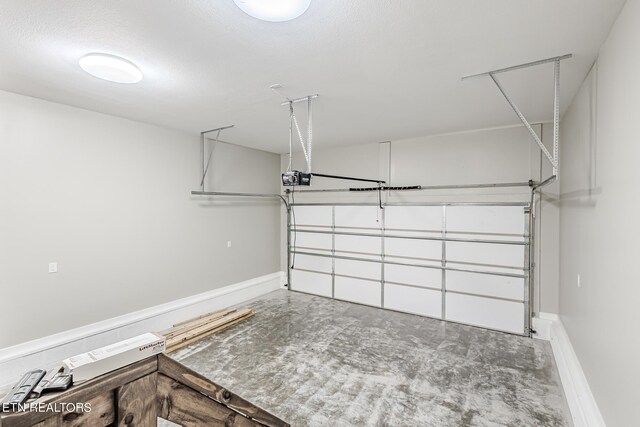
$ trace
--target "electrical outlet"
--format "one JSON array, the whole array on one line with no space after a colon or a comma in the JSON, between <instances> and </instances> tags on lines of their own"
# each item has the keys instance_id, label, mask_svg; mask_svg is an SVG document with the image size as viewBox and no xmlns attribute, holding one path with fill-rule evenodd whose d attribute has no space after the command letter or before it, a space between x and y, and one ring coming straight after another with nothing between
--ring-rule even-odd
<instances>
[{"instance_id":1,"label":"electrical outlet","mask_svg":"<svg viewBox=\"0 0 640 427\"><path fill-rule=\"evenodd\" d=\"M58 271L58 263L56 262L50 262L48 266L48 272L51 273L57 273Z\"/></svg>"},{"instance_id":2,"label":"electrical outlet","mask_svg":"<svg viewBox=\"0 0 640 427\"><path fill-rule=\"evenodd\" d=\"M577 274L577 287L580 288L581 286L581 278L580 274Z\"/></svg>"},{"instance_id":3,"label":"electrical outlet","mask_svg":"<svg viewBox=\"0 0 640 427\"><path fill-rule=\"evenodd\" d=\"M227 241L227 248L231 248L232 244L232 243L231 241Z\"/></svg>"}]
</instances>

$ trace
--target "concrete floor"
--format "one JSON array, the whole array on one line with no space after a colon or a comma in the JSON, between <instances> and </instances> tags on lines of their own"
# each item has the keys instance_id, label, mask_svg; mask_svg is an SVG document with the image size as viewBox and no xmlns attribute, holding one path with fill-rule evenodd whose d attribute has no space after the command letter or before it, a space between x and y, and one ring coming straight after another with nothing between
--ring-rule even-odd
<instances>
[{"instance_id":1,"label":"concrete floor","mask_svg":"<svg viewBox=\"0 0 640 427\"><path fill-rule=\"evenodd\" d=\"M296 426L571 426L570 417L549 343L511 335L282 290L274 292L244 305L254 307L257 314L251 319L175 352L172 356L186 365Z\"/></svg>"}]
</instances>

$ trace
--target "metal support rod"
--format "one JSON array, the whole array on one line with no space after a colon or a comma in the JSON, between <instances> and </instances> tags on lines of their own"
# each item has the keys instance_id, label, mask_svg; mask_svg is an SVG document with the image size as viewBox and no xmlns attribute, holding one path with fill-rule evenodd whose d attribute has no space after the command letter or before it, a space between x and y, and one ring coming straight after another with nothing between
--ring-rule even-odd
<instances>
[{"instance_id":1,"label":"metal support rod","mask_svg":"<svg viewBox=\"0 0 640 427\"><path fill-rule=\"evenodd\" d=\"M201 133L201 176L205 177L205 138L204 133ZM201 191L203 192L205 191L205 187L204 178L201 182Z\"/></svg>"},{"instance_id":2,"label":"metal support rod","mask_svg":"<svg viewBox=\"0 0 640 427\"><path fill-rule=\"evenodd\" d=\"M444 267L435 265L431 265L411 263L405 263L394 261L387 261L384 263L395 265L426 268L431 269L462 272L476 273L481 274L524 279L526 275L522 274L517 274L501 272L472 269L467 269L452 267ZM317 253L302 251L297 251L295 250L292 252L301 255L314 256L326 258L330 258L376 263L382 263L383 261L379 259L342 256L335 255L335 256Z\"/></svg>"},{"instance_id":3,"label":"metal support rod","mask_svg":"<svg viewBox=\"0 0 640 427\"><path fill-rule=\"evenodd\" d=\"M559 162L558 155L559 130L560 112L560 59L556 59L554 66L554 105L553 150L553 175L558 176L558 166Z\"/></svg>"},{"instance_id":4,"label":"metal support rod","mask_svg":"<svg viewBox=\"0 0 640 427\"><path fill-rule=\"evenodd\" d=\"M295 126L299 141L302 148L306 163L307 170L311 170L310 155L307 149L307 145L304 140L302 136L298 122L293 109L293 103L289 101L290 113L290 118Z\"/></svg>"},{"instance_id":5,"label":"metal support rod","mask_svg":"<svg viewBox=\"0 0 640 427\"><path fill-rule=\"evenodd\" d=\"M191 191L191 195L208 196L229 196L248 197L252 197L275 198L282 198L283 196L279 194L263 193L252 193L230 192L223 192L213 191L207 192L195 191Z\"/></svg>"},{"instance_id":6,"label":"metal support rod","mask_svg":"<svg viewBox=\"0 0 640 427\"><path fill-rule=\"evenodd\" d=\"M380 255L382 262L380 265L381 279L381 286L380 290L381 292L381 307L385 309L385 267L386 255L385 246L386 224L386 210L382 210L381 213L381 240L380 238L381 250ZM336 232L334 228L333 232L335 237Z\"/></svg>"},{"instance_id":7,"label":"metal support rod","mask_svg":"<svg viewBox=\"0 0 640 427\"><path fill-rule=\"evenodd\" d=\"M532 234L534 231L534 204L533 195L535 194L535 190L530 191L532 195L530 206L524 209L525 217L525 234L529 235L524 253L524 263L526 267L524 285L523 304L524 302L524 335L531 336L531 327L534 281L534 255L533 244L534 240Z\"/></svg>"},{"instance_id":8,"label":"metal support rod","mask_svg":"<svg viewBox=\"0 0 640 427\"><path fill-rule=\"evenodd\" d=\"M229 125L227 126L221 127L205 131L201 132L201 135L204 135L208 133L225 130L228 129L232 128L236 125Z\"/></svg>"},{"instance_id":9,"label":"metal support rod","mask_svg":"<svg viewBox=\"0 0 640 427\"><path fill-rule=\"evenodd\" d=\"M384 207L391 206L527 206L529 202L390 202L384 204ZM337 202L333 203L317 202L319 203L294 203L290 206L378 206L378 203Z\"/></svg>"},{"instance_id":10,"label":"metal support rod","mask_svg":"<svg viewBox=\"0 0 640 427\"><path fill-rule=\"evenodd\" d=\"M534 191L545 186L550 184L556 181L557 180L557 176L556 175L552 175L552 176L541 182L533 186L532 188Z\"/></svg>"},{"instance_id":11,"label":"metal support rod","mask_svg":"<svg viewBox=\"0 0 640 427\"><path fill-rule=\"evenodd\" d=\"M214 145L211 149L210 154L205 166L204 171L202 176L201 187L204 188L204 184L207 172L208 172L209 168L209 167L215 146ZM221 131L219 130L218 130L215 138L214 139L214 143L217 142Z\"/></svg>"},{"instance_id":12,"label":"metal support rod","mask_svg":"<svg viewBox=\"0 0 640 427\"><path fill-rule=\"evenodd\" d=\"M491 244L512 245L516 245L521 246L526 245L526 241L505 240L483 239L470 239L446 237L424 236L397 235L393 234L381 234L369 233L349 232L301 229L301 228L296 227L292 230L299 233L318 234L330 234L350 236L366 237L404 239L418 240L454 242L477 243Z\"/></svg>"},{"instance_id":13,"label":"metal support rod","mask_svg":"<svg viewBox=\"0 0 640 427\"><path fill-rule=\"evenodd\" d=\"M313 94L315 95L310 95L290 100L287 98L288 100L281 103L280 105L283 106L289 105L291 103L296 103L306 101L309 99L314 99L318 97L320 95L316 94Z\"/></svg>"},{"instance_id":14,"label":"metal support rod","mask_svg":"<svg viewBox=\"0 0 640 427\"><path fill-rule=\"evenodd\" d=\"M288 195L287 196L287 205L286 203L287 209L287 281L288 289L292 291L291 268L291 256L292 252L291 241L291 216L292 212L291 211L289 202L290 202Z\"/></svg>"},{"instance_id":15,"label":"metal support rod","mask_svg":"<svg viewBox=\"0 0 640 427\"><path fill-rule=\"evenodd\" d=\"M509 67L504 68L467 76L462 77L462 80L485 76L492 74L496 74L500 73L507 72L529 67L536 66L552 62L560 61L566 59L572 58L573 54L567 54L565 55L548 58L541 60L531 62Z\"/></svg>"},{"instance_id":16,"label":"metal support rod","mask_svg":"<svg viewBox=\"0 0 640 427\"><path fill-rule=\"evenodd\" d=\"M234 192L202 191L191 191L191 194L197 196L214 196L245 197L249 198L253 197L260 198L277 198L284 202L285 206L289 211L290 207L290 203L285 199L285 197L279 194L261 193L244 193Z\"/></svg>"},{"instance_id":17,"label":"metal support rod","mask_svg":"<svg viewBox=\"0 0 640 427\"><path fill-rule=\"evenodd\" d=\"M331 271L332 279L331 297L335 299L335 279L336 275L335 268L335 258L331 258L332 267L332 273ZM336 222L335 213L335 205L332 209L332 231L336 232L335 231L336 227L335 222ZM331 253L334 257L336 254L336 250L335 233L332 236L332 248Z\"/></svg>"},{"instance_id":18,"label":"metal support rod","mask_svg":"<svg viewBox=\"0 0 640 427\"><path fill-rule=\"evenodd\" d=\"M201 138L201 160L202 166L201 173L201 184L200 182L201 191L204 192L205 190L205 180L209 167L209 166L213 152L213 150L210 154L209 158L207 162L205 162L205 143L206 139L205 135L212 132L217 132L215 139L217 142L221 131L232 128L236 125L231 125L208 130L201 132L200 136Z\"/></svg>"},{"instance_id":19,"label":"metal support rod","mask_svg":"<svg viewBox=\"0 0 640 427\"><path fill-rule=\"evenodd\" d=\"M418 186L421 188L394 189L394 188L385 189L385 191L424 191L428 190L471 189L494 188L525 187L531 187L534 182L514 182L512 183L499 183L479 184L457 185ZM298 193L313 193L336 192L350 192L351 190L347 188L343 189L321 189L299 190L295 191Z\"/></svg>"},{"instance_id":20,"label":"metal support rod","mask_svg":"<svg viewBox=\"0 0 640 427\"><path fill-rule=\"evenodd\" d=\"M512 100L496 77L490 72L489 75L520 120L529 132L533 138L547 158L556 169L557 166L555 160L544 145L541 140L525 117Z\"/></svg>"},{"instance_id":21,"label":"metal support rod","mask_svg":"<svg viewBox=\"0 0 640 427\"><path fill-rule=\"evenodd\" d=\"M311 173L312 151L312 98L308 96L307 101L308 112L307 147L308 158L307 161L307 173Z\"/></svg>"},{"instance_id":22,"label":"metal support rod","mask_svg":"<svg viewBox=\"0 0 640 427\"><path fill-rule=\"evenodd\" d=\"M292 151L293 129L293 119L292 108L290 104L290 114L289 135L289 158L287 172L291 172L292 168Z\"/></svg>"},{"instance_id":23,"label":"metal support rod","mask_svg":"<svg viewBox=\"0 0 640 427\"><path fill-rule=\"evenodd\" d=\"M446 308L447 290L446 281L447 277L445 268L447 267L446 262L446 235L447 231L446 210L446 206L442 206L441 231L442 242L441 243L441 264L442 268L441 275L441 316L442 320L447 320L446 312Z\"/></svg>"}]
</instances>

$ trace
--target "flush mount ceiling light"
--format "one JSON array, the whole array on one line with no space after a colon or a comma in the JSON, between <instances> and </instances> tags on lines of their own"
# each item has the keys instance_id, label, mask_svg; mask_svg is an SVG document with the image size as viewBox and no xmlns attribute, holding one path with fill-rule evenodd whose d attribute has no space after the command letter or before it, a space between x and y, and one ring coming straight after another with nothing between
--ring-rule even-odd
<instances>
[{"instance_id":1,"label":"flush mount ceiling light","mask_svg":"<svg viewBox=\"0 0 640 427\"><path fill-rule=\"evenodd\" d=\"M310 6L311 0L233 0L239 8L250 16L266 21L275 22L282 22L294 19L302 15Z\"/></svg>"},{"instance_id":2,"label":"flush mount ceiling light","mask_svg":"<svg viewBox=\"0 0 640 427\"><path fill-rule=\"evenodd\" d=\"M85 71L95 77L112 82L121 83L137 83L141 81L143 77L142 73L136 65L125 59L113 55L97 53L92 53L81 58L79 62L80 67Z\"/></svg>"}]
</instances>

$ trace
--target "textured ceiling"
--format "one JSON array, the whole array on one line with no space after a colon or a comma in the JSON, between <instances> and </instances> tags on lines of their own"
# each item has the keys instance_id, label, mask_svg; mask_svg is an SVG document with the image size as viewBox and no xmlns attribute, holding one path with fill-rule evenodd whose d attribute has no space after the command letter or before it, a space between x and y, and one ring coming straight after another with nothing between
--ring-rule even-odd
<instances>
[{"instance_id":1,"label":"textured ceiling","mask_svg":"<svg viewBox=\"0 0 640 427\"><path fill-rule=\"evenodd\" d=\"M416 136L515 124L518 120L488 78L461 82L461 76L567 53L576 55L562 65L562 100L565 107L576 93L625 0L313 0L309 10L298 19L283 23L268 23L251 18L236 7L232 0L64 0L0 0L0 89L195 133L208 129L235 123L236 127L222 136L226 141L275 152L288 151L288 112L268 86L279 83L291 98L319 92L314 110L314 146L372 142ZM501 79L531 122L551 120L552 90L552 65L501 75ZM100 81L82 72L77 60L88 52L104 52L122 56L138 64L146 78L138 85L121 85Z\"/></svg>"}]
</instances>

